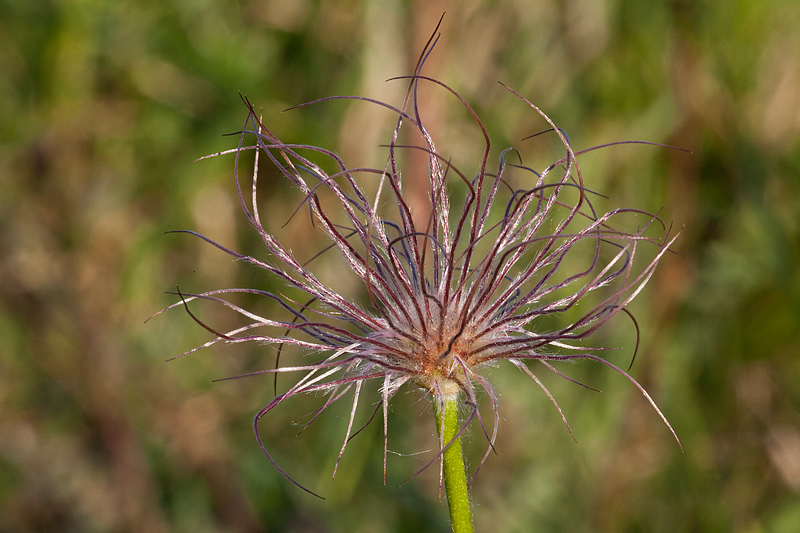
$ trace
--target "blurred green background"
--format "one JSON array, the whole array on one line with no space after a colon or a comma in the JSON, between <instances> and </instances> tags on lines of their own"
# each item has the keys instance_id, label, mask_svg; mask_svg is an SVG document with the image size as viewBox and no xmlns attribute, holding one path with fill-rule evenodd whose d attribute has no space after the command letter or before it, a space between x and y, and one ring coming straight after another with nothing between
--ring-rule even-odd
<instances>
[{"instance_id":1,"label":"blurred green background","mask_svg":"<svg viewBox=\"0 0 800 533\"><path fill-rule=\"evenodd\" d=\"M443 10L442 37L425 70L458 90L482 116L498 150L542 128L542 122L496 83L501 80L543 108L581 148L626 138L666 143L692 150L692 154L640 146L606 149L583 160L588 186L611 197L610 205L659 210L684 233L634 307L642 330L642 345L632 372L654 396L683 441L684 454L640 395L622 378L592 363L568 367L569 374L605 392L597 394L543 373L577 435L574 443L544 394L520 373L500 368L489 371L501 399L499 445L473 483L478 531L688 531L791 532L800 530L800 411L800 8L794 0L669 2L568 0L431 1L195 1L0 1L0 531L300 532L447 531L448 525L435 467L401 487L426 456L390 457L384 486L380 422L350 443L335 481L329 481L347 421L347 407L327 414L299 438L291 420L319 404L310 396L264 422L264 436L277 459L292 475L329 499L317 501L283 479L261 454L252 435L250 419L273 395L270 377L212 383L213 379L274 365L274 351L255 346L217 347L171 362L166 360L210 338L181 310L143 321L174 300L169 290L199 291L230 286L267 287L265 277L189 236L163 233L175 229L196 229L235 249L261 252L236 203L230 156L192 163L197 157L232 147L246 113L237 91L263 109L265 120L281 139L335 148L352 165L374 163L379 143L388 142L392 117L364 105L336 102L281 114L289 106L329 95L358 94L400 103L405 84L385 79L408 73ZM390 415L390 448L407 453L432 446L435 429L425 395L410 389L398 395ZM465 170L478 140L463 113L437 92L427 109L441 150L454 154ZM275 181L265 205L282 224L297 198ZM595 341L620 347L634 343L630 325L621 319ZM473 428L470 454L474 465L484 450L479 431ZM202 315L219 327L234 327L233 317Z\"/></svg>"}]
</instances>

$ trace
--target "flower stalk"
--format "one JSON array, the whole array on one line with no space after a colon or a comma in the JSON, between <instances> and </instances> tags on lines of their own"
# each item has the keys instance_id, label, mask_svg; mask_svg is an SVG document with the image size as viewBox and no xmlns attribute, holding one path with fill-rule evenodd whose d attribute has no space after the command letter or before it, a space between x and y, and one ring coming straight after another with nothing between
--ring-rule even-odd
<instances>
[{"instance_id":1,"label":"flower stalk","mask_svg":"<svg viewBox=\"0 0 800 533\"><path fill-rule=\"evenodd\" d=\"M460 391L456 388L454 392L446 394L434 399L436 410L437 427L443 452L443 477L453 533L473 533L473 526L470 501L461 441L461 427L459 423L458 411Z\"/></svg>"}]
</instances>

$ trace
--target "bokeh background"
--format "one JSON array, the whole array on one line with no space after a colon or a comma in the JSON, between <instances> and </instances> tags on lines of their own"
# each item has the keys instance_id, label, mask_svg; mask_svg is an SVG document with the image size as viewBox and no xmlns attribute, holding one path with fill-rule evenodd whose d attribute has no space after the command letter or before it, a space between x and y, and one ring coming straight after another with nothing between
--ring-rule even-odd
<instances>
[{"instance_id":1,"label":"bokeh background","mask_svg":"<svg viewBox=\"0 0 800 533\"><path fill-rule=\"evenodd\" d=\"M0 531L300 532L447 531L448 525L435 468L402 485L425 462L424 456L391 456L384 486L380 422L351 441L334 482L330 478L347 421L347 409L330 412L299 437L292 421L320 401L311 396L269 419L263 433L281 465L328 500L311 498L283 479L260 453L251 432L251 416L273 396L272 379L211 380L274 365L274 351L256 346L216 347L167 363L168 359L206 341L210 335L179 310L144 321L173 300L170 290L198 291L229 286L268 288L266 278L188 235L164 234L175 229L195 229L237 249L260 253L255 237L237 209L230 156L192 163L197 157L232 147L245 115L239 91L262 109L267 122L282 139L335 148L352 166L374 157L391 132L391 116L363 105L339 102L283 113L286 107L328 95L357 94L400 103L405 83L384 80L408 73L444 10L441 38L425 72L447 82L473 104L500 148L542 128L542 122L496 83L503 81L539 105L568 133L575 148L628 139L668 143L693 153L626 145L584 159L586 182L616 205L656 210L684 232L635 306L643 341L632 373L654 396L682 439L683 453L645 401L625 380L595 364L569 366L570 375L604 391L598 394L542 372L570 421L576 444L543 393L516 371L491 370L502 402L499 444L473 484L478 531L688 531L795 532L800 527L800 8L794 0L671 1L597 0L400 1L141 0L0 1ZM390 448L406 453L431 446L435 429L426 397L410 389L397 397L390 418ZM468 164L476 132L445 96L434 92L426 109L440 149ZM262 208L282 224L298 199L275 180ZM635 341L630 324L621 319L594 341L628 347ZM474 465L485 447L474 429L469 453ZM220 329L236 322L200 309Z\"/></svg>"}]
</instances>

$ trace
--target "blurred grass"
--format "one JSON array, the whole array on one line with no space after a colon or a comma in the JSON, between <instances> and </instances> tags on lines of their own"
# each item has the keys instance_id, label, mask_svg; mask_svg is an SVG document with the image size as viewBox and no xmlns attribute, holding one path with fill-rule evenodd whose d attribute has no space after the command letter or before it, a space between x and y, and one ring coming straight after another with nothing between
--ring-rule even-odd
<instances>
[{"instance_id":1,"label":"blurred grass","mask_svg":"<svg viewBox=\"0 0 800 533\"><path fill-rule=\"evenodd\" d=\"M503 81L539 105L582 147L626 138L663 142L690 149L693 155L644 147L623 147L596 153L583 163L589 186L611 196L610 204L657 210L683 230L679 244L635 306L644 340L633 373L655 397L682 438L681 454L653 412L626 382L594 365L576 365L570 374L605 391L600 395L543 375L559 399L579 442L574 444L545 397L521 375L503 369L491 370L502 398L498 455L491 457L474 483L475 515L479 531L795 531L800 520L800 281L800 8L790 0L711 2L564 1L434 2L303 1L27 2L0 2L0 531L442 531L448 528L434 470L400 487L422 459L390 456L387 485L383 486L379 423L350 444L335 482L328 481L344 429L343 412L325 417L298 439L289 421L310 409L314 399L273 418L263 431L282 466L329 497L325 503L306 496L279 476L259 452L248 420L273 394L269 378L210 384L210 380L273 364L271 353L252 347L219 348L166 364L165 360L207 340L207 334L180 311L142 322L171 301L175 284L188 291L238 285L263 287L264 279L192 238L163 231L194 228L238 249L260 251L235 205L230 158L190 164L195 158L233 146L222 134L240 129L245 113L237 91L262 108L268 125L283 139L336 148L351 165L377 156L376 145L386 141L391 117L361 105L333 103L281 114L289 106L329 95L360 94L398 102L404 83L383 80L407 73L442 11L449 10L427 73L450 84L475 106L500 148L540 128L540 122L495 82ZM390 420L390 447L405 453L430 445L434 425L423 395L411 392L397 397ZM465 166L477 139L456 107L437 101L429 111L443 147ZM277 183L266 202L281 222L293 203ZM630 327L620 322L602 342L632 344ZM483 449L474 434L474 462Z\"/></svg>"}]
</instances>

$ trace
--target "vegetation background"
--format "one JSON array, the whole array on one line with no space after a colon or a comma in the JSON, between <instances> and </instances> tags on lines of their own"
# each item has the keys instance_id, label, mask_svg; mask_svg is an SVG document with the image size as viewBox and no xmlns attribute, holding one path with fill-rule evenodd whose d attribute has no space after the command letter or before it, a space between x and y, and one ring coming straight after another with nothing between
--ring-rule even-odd
<instances>
[{"instance_id":1,"label":"vegetation background","mask_svg":"<svg viewBox=\"0 0 800 533\"><path fill-rule=\"evenodd\" d=\"M220 347L167 363L167 359L208 340L209 335L180 310L143 322L172 301L175 285L188 292L239 285L265 288L266 278L187 235L165 235L166 230L195 229L237 249L260 253L255 237L237 209L230 157L191 164L199 156L231 148L246 112L237 92L247 95L281 139L335 148L351 165L374 156L391 129L391 117L363 105L337 102L281 114L286 107L329 95L358 94L400 103L405 83L384 81L408 73L443 11L448 12L426 72L450 84L475 106L499 148L543 128L541 121L496 83L505 82L545 110L581 148L616 140L645 140L685 147L691 154L642 146L618 147L583 159L587 184L615 204L659 211L684 233L634 307L642 329L642 345L632 372L654 396L682 439L684 454L630 383L599 366L586 363L569 368L570 375L603 390L599 394L543 374L576 433L575 444L545 396L518 372L495 370L502 419L497 450L475 479L473 493L478 531L689 531L791 532L800 524L800 8L794 0L671 1L599 0L400 1L314 0L0 1L0 531L298 532L445 531L448 526L435 468L400 486L425 459L391 456L384 486L380 423L351 442L334 481L329 480L344 432L347 411L330 413L299 438L291 421L318 404L313 397L269 419L263 428L271 450L288 471L329 498L320 502L285 481L260 453L249 420L273 394L270 377L217 383L211 380L274 365L274 351L256 346ZM435 429L426 398L410 389L396 399L390 418L390 448L407 451L430 446ZM476 140L465 116L444 96L431 93L430 120L441 149L467 162ZM264 206L282 224L298 199L276 183ZM614 323L596 343L631 347L634 337L629 322ZM484 448L474 430L470 452L474 462ZM224 328L228 317L202 316Z\"/></svg>"}]
</instances>

